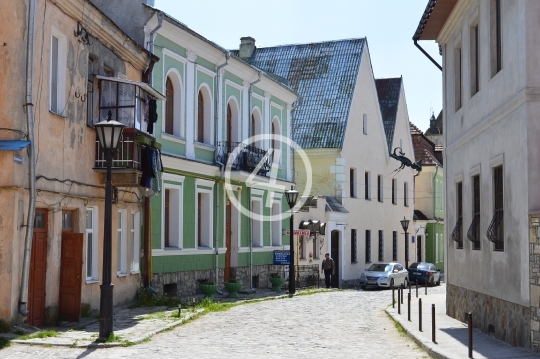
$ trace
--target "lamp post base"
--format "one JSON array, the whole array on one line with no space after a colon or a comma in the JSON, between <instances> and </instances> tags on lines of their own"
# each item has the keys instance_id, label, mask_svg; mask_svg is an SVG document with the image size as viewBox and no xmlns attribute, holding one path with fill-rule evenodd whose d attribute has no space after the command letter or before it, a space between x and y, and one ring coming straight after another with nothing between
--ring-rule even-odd
<instances>
[{"instance_id":1,"label":"lamp post base","mask_svg":"<svg viewBox=\"0 0 540 359\"><path fill-rule=\"evenodd\" d=\"M103 340L107 340L113 332L113 289L114 285L112 284L101 284L100 289L101 289L100 308L99 331L99 339Z\"/></svg>"}]
</instances>

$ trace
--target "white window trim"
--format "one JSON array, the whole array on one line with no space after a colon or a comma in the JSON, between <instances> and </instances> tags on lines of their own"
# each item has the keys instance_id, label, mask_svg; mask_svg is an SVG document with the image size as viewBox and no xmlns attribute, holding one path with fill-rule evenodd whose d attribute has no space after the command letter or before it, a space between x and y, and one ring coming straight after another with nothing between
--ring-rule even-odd
<instances>
[{"instance_id":1,"label":"white window trim","mask_svg":"<svg viewBox=\"0 0 540 359\"><path fill-rule=\"evenodd\" d=\"M120 254L117 253L117 261L116 266L117 272L117 276L127 276L127 211L124 209L118 209L117 214L121 220L121 228L116 230L116 241L118 241L118 232L120 232L121 239L120 240ZM118 259L120 256L120 263L118 263ZM116 222L118 225L118 217ZM118 249L118 242L117 244L117 251Z\"/></svg>"},{"instance_id":2,"label":"white window trim","mask_svg":"<svg viewBox=\"0 0 540 359\"><path fill-rule=\"evenodd\" d=\"M259 237L257 243L254 243L253 228L253 222L257 219L255 219L250 216L250 239L253 248L260 248L264 247L263 233L264 221L260 220L259 229ZM253 202L257 203L260 211L260 215L263 216L264 207L263 206L263 196L259 197L253 196L253 191L259 191L264 193L264 191L256 190L252 190L252 195L250 199L251 209L250 213L253 213Z\"/></svg>"},{"instance_id":3,"label":"white window trim","mask_svg":"<svg viewBox=\"0 0 540 359\"><path fill-rule=\"evenodd\" d=\"M65 110L66 100L66 79L67 57L67 43L66 36L56 28L51 27L50 45L50 54L49 59L50 63L49 70L49 111L62 116ZM57 81L57 111L52 110L50 91L52 83L52 38L54 35L58 40L58 58Z\"/></svg>"},{"instance_id":4,"label":"white window trim","mask_svg":"<svg viewBox=\"0 0 540 359\"><path fill-rule=\"evenodd\" d=\"M199 87L194 97L195 116L194 119L194 143L203 143L210 146L214 146L214 119L213 92L207 83L203 82ZM198 94L204 87L207 91L208 99L204 98L205 104L205 110L208 109L208 117L205 116L204 122L205 126L205 134L208 129L210 134L208 142L197 142L198 136ZM207 100L210 104L206 105Z\"/></svg>"},{"instance_id":5,"label":"white window trim","mask_svg":"<svg viewBox=\"0 0 540 359\"><path fill-rule=\"evenodd\" d=\"M404 182L404 205L405 207L409 207L410 206L408 193L409 191L409 186L408 182Z\"/></svg>"},{"instance_id":6,"label":"white window trim","mask_svg":"<svg viewBox=\"0 0 540 359\"><path fill-rule=\"evenodd\" d=\"M166 103L162 101L162 128L161 132L163 137L168 137L174 141L177 140L185 140L185 129L186 125L185 118L185 100L183 79L179 72L176 68L170 68L165 75L163 79L163 91L166 97L166 80L170 77L173 84L176 88L174 90L174 104L180 107L177 111L175 106L173 117L173 133L177 125L179 130L179 134L170 134L165 132L166 114Z\"/></svg>"},{"instance_id":7,"label":"white window trim","mask_svg":"<svg viewBox=\"0 0 540 359\"><path fill-rule=\"evenodd\" d=\"M88 277L87 269L87 265L88 255L86 252L88 248L87 239L88 230L89 229L85 229L85 272L86 284L97 283L99 279L98 265L99 247L98 216L98 206L88 206L85 210L85 219L86 217L86 210L92 210L92 232L93 236L92 249L92 269L93 275ZM84 227L86 228L86 222Z\"/></svg>"},{"instance_id":8,"label":"white window trim","mask_svg":"<svg viewBox=\"0 0 540 359\"><path fill-rule=\"evenodd\" d=\"M397 205L398 203L398 182L396 178L394 178L392 179L393 189L393 197L392 204Z\"/></svg>"},{"instance_id":9,"label":"white window trim","mask_svg":"<svg viewBox=\"0 0 540 359\"><path fill-rule=\"evenodd\" d=\"M165 249L165 193L165 189L172 189L178 191L178 201L179 205L178 212L178 232L179 236L177 246L173 247L166 247L168 248L183 249L183 196L184 182L185 176L176 175L168 173L164 173L162 176L162 197L161 236L161 249ZM176 184L165 182L167 181L176 182Z\"/></svg>"},{"instance_id":10,"label":"white window trim","mask_svg":"<svg viewBox=\"0 0 540 359\"><path fill-rule=\"evenodd\" d=\"M225 85L231 86L232 87L236 89L241 92L243 91L243 87L240 85L239 85L228 79L225 80Z\"/></svg>"},{"instance_id":11,"label":"white window trim","mask_svg":"<svg viewBox=\"0 0 540 359\"><path fill-rule=\"evenodd\" d=\"M138 274L140 271L140 234L141 234L140 230L141 224L140 220L141 218L141 211L132 212L132 217L131 215L132 220L130 234L133 239L131 243L131 257L130 274Z\"/></svg>"},{"instance_id":12,"label":"white window trim","mask_svg":"<svg viewBox=\"0 0 540 359\"><path fill-rule=\"evenodd\" d=\"M194 210L195 220L195 249L214 249L213 236L213 210L209 211L208 215L209 231L210 238L208 238L208 246L198 246L198 227L197 223L198 213L198 193L204 193L209 195L209 202L210 200L209 208L214 209L213 196L214 181L212 181L201 179L196 179L195 184L195 206ZM201 186L210 187L211 189L202 188L198 187Z\"/></svg>"}]
</instances>

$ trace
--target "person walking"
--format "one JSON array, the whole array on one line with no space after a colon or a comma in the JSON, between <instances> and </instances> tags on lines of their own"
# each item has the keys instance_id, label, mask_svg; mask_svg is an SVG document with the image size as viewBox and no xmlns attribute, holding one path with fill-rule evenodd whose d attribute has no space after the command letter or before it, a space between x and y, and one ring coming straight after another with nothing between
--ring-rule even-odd
<instances>
[{"instance_id":1,"label":"person walking","mask_svg":"<svg viewBox=\"0 0 540 359\"><path fill-rule=\"evenodd\" d=\"M331 275L335 275L335 264L333 260L330 256L328 252L326 253L325 254L325 258L322 263L322 267L321 270L323 273L324 271L326 288L330 288L331 284Z\"/></svg>"}]
</instances>

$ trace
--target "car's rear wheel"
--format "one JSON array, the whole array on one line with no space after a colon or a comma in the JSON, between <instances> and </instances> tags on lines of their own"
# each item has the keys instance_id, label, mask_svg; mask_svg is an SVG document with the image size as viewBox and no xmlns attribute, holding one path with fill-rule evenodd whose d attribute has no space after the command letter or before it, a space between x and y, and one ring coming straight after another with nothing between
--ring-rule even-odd
<instances>
[{"instance_id":1,"label":"car's rear wheel","mask_svg":"<svg viewBox=\"0 0 540 359\"><path fill-rule=\"evenodd\" d=\"M405 288L408 288L409 285L408 280L409 279L405 278L403 284Z\"/></svg>"},{"instance_id":2,"label":"car's rear wheel","mask_svg":"<svg viewBox=\"0 0 540 359\"><path fill-rule=\"evenodd\" d=\"M441 282L440 275L439 278L437 282L436 283L437 286L440 286Z\"/></svg>"}]
</instances>

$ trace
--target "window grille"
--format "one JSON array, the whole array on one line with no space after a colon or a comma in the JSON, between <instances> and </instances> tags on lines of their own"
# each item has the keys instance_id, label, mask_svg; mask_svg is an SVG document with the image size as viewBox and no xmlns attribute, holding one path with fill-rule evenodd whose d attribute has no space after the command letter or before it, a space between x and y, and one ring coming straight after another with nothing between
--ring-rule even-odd
<instances>
[{"instance_id":1,"label":"window grille","mask_svg":"<svg viewBox=\"0 0 540 359\"><path fill-rule=\"evenodd\" d=\"M473 201L472 205L473 213L473 219L471 224L467 233L467 237L473 244L473 249L480 249L481 238L480 231L480 175L472 176L473 192Z\"/></svg>"},{"instance_id":2,"label":"window grille","mask_svg":"<svg viewBox=\"0 0 540 359\"><path fill-rule=\"evenodd\" d=\"M356 263L357 261L357 234L356 229L351 229L351 261L352 263Z\"/></svg>"},{"instance_id":3,"label":"window grille","mask_svg":"<svg viewBox=\"0 0 540 359\"><path fill-rule=\"evenodd\" d=\"M398 259L397 239L397 232L395 231L393 231L393 240L392 249L393 253L392 256L394 261L397 261Z\"/></svg>"},{"instance_id":4,"label":"window grille","mask_svg":"<svg viewBox=\"0 0 540 359\"><path fill-rule=\"evenodd\" d=\"M503 175L502 166L499 166L493 169L494 189L494 215L492 220L488 228L487 235L488 239L495 244L494 250L500 251L504 250L504 229L503 216L504 212L503 203Z\"/></svg>"},{"instance_id":5,"label":"window grille","mask_svg":"<svg viewBox=\"0 0 540 359\"><path fill-rule=\"evenodd\" d=\"M365 249L365 261L366 263L370 263L371 261L371 232L370 230L366 230Z\"/></svg>"}]
</instances>

